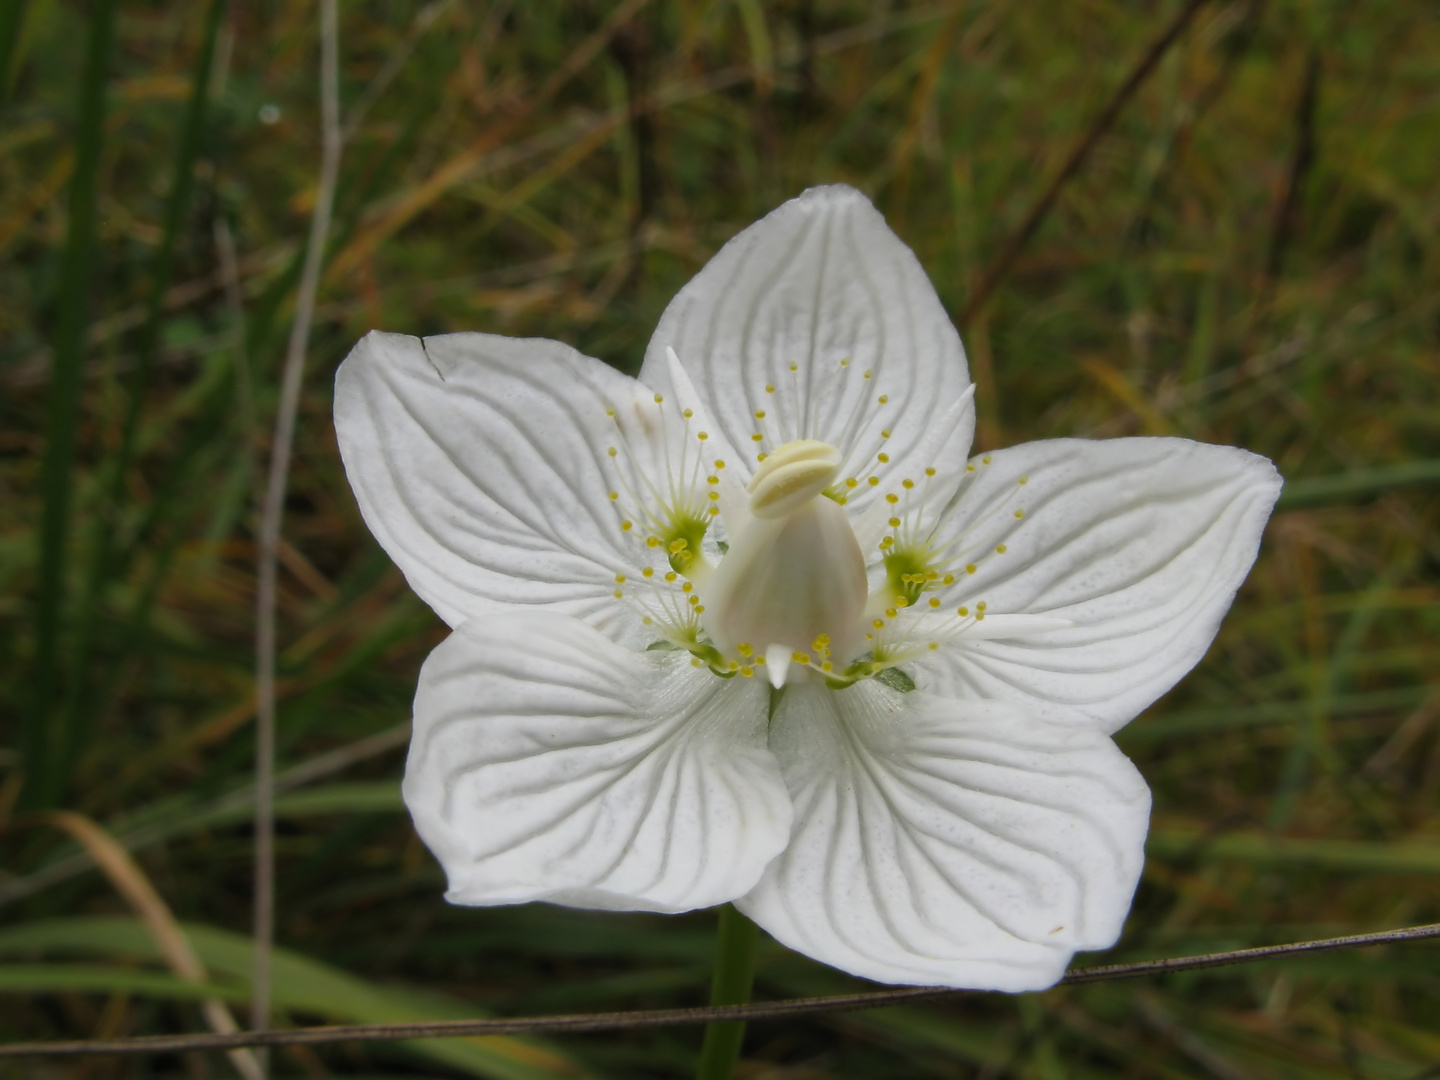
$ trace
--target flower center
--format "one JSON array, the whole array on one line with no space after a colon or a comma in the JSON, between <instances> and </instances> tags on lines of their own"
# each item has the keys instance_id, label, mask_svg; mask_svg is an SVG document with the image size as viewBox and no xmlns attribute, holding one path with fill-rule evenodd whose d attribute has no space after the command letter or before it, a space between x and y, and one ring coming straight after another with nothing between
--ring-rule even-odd
<instances>
[{"instance_id":1,"label":"flower center","mask_svg":"<svg viewBox=\"0 0 1440 1080\"><path fill-rule=\"evenodd\" d=\"M803 665L818 659L826 671L832 654L843 663L859 651L867 595L866 569L859 545L845 511L823 492L837 475L842 459L836 448L810 439L783 444L762 461L748 488L752 519L731 541L729 549L707 586L702 623L717 647L726 655L753 647L769 658L769 676L778 685L783 684L791 653L803 653Z\"/></svg>"}]
</instances>

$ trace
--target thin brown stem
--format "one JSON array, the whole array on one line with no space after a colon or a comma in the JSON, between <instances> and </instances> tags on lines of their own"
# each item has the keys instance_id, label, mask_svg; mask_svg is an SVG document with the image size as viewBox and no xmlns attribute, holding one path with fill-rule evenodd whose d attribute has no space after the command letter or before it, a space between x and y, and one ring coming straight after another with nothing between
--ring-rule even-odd
<instances>
[{"instance_id":1,"label":"thin brown stem","mask_svg":"<svg viewBox=\"0 0 1440 1080\"><path fill-rule=\"evenodd\" d=\"M977 992L927 986L892 990L737 1005L479 1020L323 1026L230 1035L169 1035L0 1045L0 1059L23 1056L72 1056L92 1054L132 1054L224 1049L246 1046L310 1045L325 1043L465 1036L576 1033L719 1022L753 1022L797 1016L860 1010L954 997ZM1440 923L1384 931L1174 958L1074 969L1057 984L1061 986L1209 969L1304 954L1440 938Z\"/></svg>"},{"instance_id":2,"label":"thin brown stem","mask_svg":"<svg viewBox=\"0 0 1440 1080\"><path fill-rule=\"evenodd\" d=\"M269 472L261 513L258 566L256 652L257 735L255 772L253 980L251 1022L257 1034L268 1030L271 1007L271 958L274 934L274 778L277 572L284 507L303 373L333 205L342 141L338 88L338 24L336 0L320 0L322 154L314 209L298 292L295 316L288 340L272 444Z\"/></svg>"},{"instance_id":3,"label":"thin brown stem","mask_svg":"<svg viewBox=\"0 0 1440 1080\"><path fill-rule=\"evenodd\" d=\"M1018 255L1030 241L1053 207L1063 189L1079 171L1096 145L1113 124L1119 113L1145 82L1163 57L1208 0L1190 0L1151 44L1131 72L1073 147L1061 168L981 276L958 319L962 328L968 325L1010 270Z\"/></svg>"}]
</instances>

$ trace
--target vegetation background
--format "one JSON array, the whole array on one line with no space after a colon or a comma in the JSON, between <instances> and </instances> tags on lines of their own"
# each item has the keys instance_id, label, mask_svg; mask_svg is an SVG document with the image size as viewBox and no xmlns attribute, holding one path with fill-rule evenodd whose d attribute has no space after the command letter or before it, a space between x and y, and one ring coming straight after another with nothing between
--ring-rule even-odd
<instances>
[{"instance_id":1,"label":"vegetation background","mask_svg":"<svg viewBox=\"0 0 1440 1080\"><path fill-rule=\"evenodd\" d=\"M420 661L445 633L363 528L341 471L330 418L331 374L352 343L372 326L420 334L469 329L558 338L631 372L665 303L729 235L811 184L844 180L868 192L919 256L963 331L978 388L981 449L1046 436L1163 433L1243 446L1273 457L1290 482L1249 583L1198 671L1119 736L1157 794L1149 864L1116 961L1440 921L1440 9L1428 0L1211 0L1193 18L1103 132L1094 121L1182 5L1176 0L625 0L364 0L340 5L339 78L346 141L302 394L280 558L277 1025L703 1004L708 988L714 913L668 918L527 908L453 909L397 798L409 701ZM320 162L316 0L137 0L119 5L109 55L89 44L112 0L9 0L0 24L0 698L5 714L0 762L0 1040L202 1030L224 1000L242 1017L249 992L258 505ZM741 1077L1332 1077L1347 1080L1440 1076L1440 952L1424 943L1203 973L752 1026ZM673 1077L693 1070L700 1032L684 1028L574 1037L348 1045L276 1052L284 1076ZM4 1063L0 1076L63 1078L235 1075L224 1055ZM758 997L841 992L860 984L764 942ZM996 262L1086 132L1101 135L1011 264ZM154 903L181 920L208 984L186 976ZM98 874L76 838L111 860Z\"/></svg>"}]
</instances>

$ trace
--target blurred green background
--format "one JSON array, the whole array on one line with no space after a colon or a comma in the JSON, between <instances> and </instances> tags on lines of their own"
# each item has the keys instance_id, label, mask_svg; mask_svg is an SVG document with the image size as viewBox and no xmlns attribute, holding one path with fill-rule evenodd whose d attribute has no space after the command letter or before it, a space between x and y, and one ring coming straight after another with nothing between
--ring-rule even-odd
<instances>
[{"instance_id":1,"label":"blurred green background","mask_svg":"<svg viewBox=\"0 0 1440 1080\"><path fill-rule=\"evenodd\" d=\"M810 184L845 180L867 192L919 256L961 327L978 387L981 449L1042 437L1166 432L1267 453L1290 481L1255 568L1209 656L1184 683L1119 735L1157 795L1149 864L1123 941L1105 960L1163 956L1440 920L1440 9L1430 0L1217 0L1204 4L1068 182L985 305L966 307L1063 162L1181 5L1173 0L854 2L847 0L346 1L340 5L340 83L347 138L308 362L281 550L277 1025L695 1005L706 1000L714 916L611 916L542 906L484 910L448 908L438 868L413 834L397 797L406 719L419 663L445 632L362 527L339 463L329 411L334 367L367 329L552 336L632 372L664 304L730 235ZM317 11L313 0L119 3L109 52L90 47L106 2L10 0L0 11L0 804L0 1038L11 1040L205 1030L200 999L249 1000L256 524L259 498L319 164ZM738 1075L744 1077L1320 1077L1412 1080L1440 1074L1440 949L1421 943L1175 977L754 1025ZM682 1028L553 1039L347 1045L276 1052L278 1076L673 1077L692 1071L700 1032ZM140 872L184 925L211 984L178 979L129 904L44 810L80 813L134 850ZM0 1077L236 1076L222 1055L0 1064ZM764 998L845 991L863 985L763 941L756 990Z\"/></svg>"}]
</instances>

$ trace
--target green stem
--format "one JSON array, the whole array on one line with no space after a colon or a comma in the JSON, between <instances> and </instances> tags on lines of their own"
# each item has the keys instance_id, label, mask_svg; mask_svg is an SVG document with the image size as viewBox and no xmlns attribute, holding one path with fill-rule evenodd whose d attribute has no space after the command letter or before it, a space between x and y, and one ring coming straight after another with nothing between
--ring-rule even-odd
<instances>
[{"instance_id":1,"label":"green stem","mask_svg":"<svg viewBox=\"0 0 1440 1080\"><path fill-rule=\"evenodd\" d=\"M759 928L731 905L725 904L719 911L715 964L710 1005L744 1004L750 1001L759 933ZM742 1046L746 1026L744 1022L720 1022L707 1024L696 1080L730 1080Z\"/></svg>"}]
</instances>

